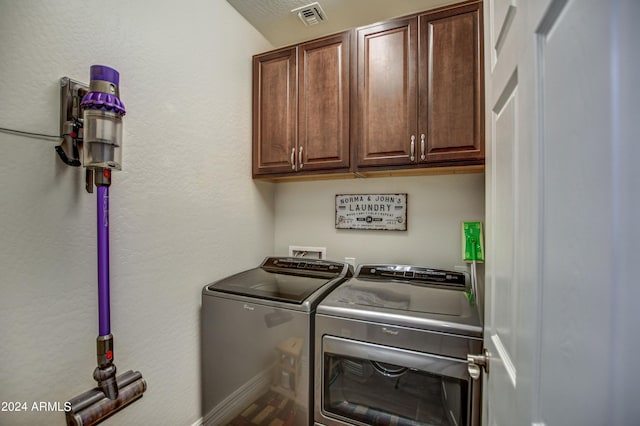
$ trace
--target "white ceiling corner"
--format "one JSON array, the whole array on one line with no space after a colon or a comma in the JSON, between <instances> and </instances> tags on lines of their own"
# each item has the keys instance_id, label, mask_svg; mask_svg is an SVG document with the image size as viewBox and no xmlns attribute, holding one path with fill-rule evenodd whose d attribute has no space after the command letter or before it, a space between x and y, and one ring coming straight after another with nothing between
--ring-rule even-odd
<instances>
[{"instance_id":1,"label":"white ceiling corner","mask_svg":"<svg viewBox=\"0 0 640 426\"><path fill-rule=\"evenodd\" d=\"M280 47L338 32L352 28L373 23L391 18L431 9L458 2L460 0L227 0L233 7L275 47ZM305 26L295 13L291 13L292 10L314 2L318 1L327 16L326 20L319 24L310 26Z\"/></svg>"}]
</instances>

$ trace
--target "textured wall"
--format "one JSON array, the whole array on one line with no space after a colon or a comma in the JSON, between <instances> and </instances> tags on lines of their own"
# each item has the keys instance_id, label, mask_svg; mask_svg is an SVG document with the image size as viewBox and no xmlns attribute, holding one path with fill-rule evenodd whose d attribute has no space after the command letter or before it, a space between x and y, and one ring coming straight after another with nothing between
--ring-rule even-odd
<instances>
[{"instance_id":1,"label":"textured wall","mask_svg":"<svg viewBox=\"0 0 640 426\"><path fill-rule=\"evenodd\" d=\"M112 331L115 337L116 365L120 371L139 369L150 386L141 400L117 415L106 424L189 425L200 416L199 317L201 286L214 279L254 265L273 250L274 210L271 184L254 183L250 178L251 100L251 55L271 46L224 1L160 1L0 0L0 126L51 134L58 133L59 79L64 76L88 82L89 66L96 63L112 66L121 72L121 96L127 108L122 171L115 173L111 190L111 249ZM0 290L0 401L49 402L63 402L93 387L97 329L95 197L83 191L83 171L64 166L55 155L52 142L0 133ZM0 413L0 424L63 424L62 412Z\"/></svg>"},{"instance_id":2,"label":"textured wall","mask_svg":"<svg viewBox=\"0 0 640 426\"><path fill-rule=\"evenodd\" d=\"M251 98L251 54L271 49L269 44L224 1L156 1L0 0L0 126L51 134L58 132L59 80L62 76L88 82L89 66L99 62L121 71L121 96L126 105L123 170L115 173L110 195L112 326L118 370L138 369L150 385L143 398L105 424L189 425L195 422L200 415L199 307L201 286L217 278L255 265L268 253L285 254L289 243L326 245L330 257L354 256L360 261L401 261L449 266L459 259L459 220L483 218L483 180L481 175L270 184L250 180ZM0 290L0 401L49 402L61 403L93 387L97 327L95 197L83 191L83 171L64 166L54 153L54 142L0 133ZM377 192L409 192L409 232L403 233L336 231L333 224L334 194L344 192ZM63 424L63 412L0 413L0 425Z\"/></svg>"},{"instance_id":3,"label":"textured wall","mask_svg":"<svg viewBox=\"0 0 640 426\"><path fill-rule=\"evenodd\" d=\"M484 175L480 174L360 179L335 181L302 182L278 184L276 192L276 232L275 249L277 254L287 254L289 245L320 246L327 248L327 258L343 260L345 256L355 257L357 263L377 262L390 263L405 263L450 268L461 263L461 240L460 231L461 221L484 221ZM335 195L352 193L408 193L408 221L407 231L335 230Z\"/></svg>"}]
</instances>

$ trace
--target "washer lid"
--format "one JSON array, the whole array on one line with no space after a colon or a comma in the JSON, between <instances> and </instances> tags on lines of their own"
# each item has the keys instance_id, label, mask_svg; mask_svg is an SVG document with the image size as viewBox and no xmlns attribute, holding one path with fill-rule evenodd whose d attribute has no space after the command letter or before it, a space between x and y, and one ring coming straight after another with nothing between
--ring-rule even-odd
<instances>
[{"instance_id":1,"label":"washer lid","mask_svg":"<svg viewBox=\"0 0 640 426\"><path fill-rule=\"evenodd\" d=\"M221 280L207 286L205 290L214 291L283 302L301 304L315 292L330 282L342 277L349 270L347 265L333 262L314 260L290 258L268 257L260 267L236 274Z\"/></svg>"},{"instance_id":2,"label":"washer lid","mask_svg":"<svg viewBox=\"0 0 640 426\"><path fill-rule=\"evenodd\" d=\"M376 322L408 326L423 329L435 330L468 335L482 335L482 327L477 307L471 305L464 292L467 278L464 273L401 265L359 265L354 278L342 284L327 296L318 306L317 313ZM436 280L428 279L427 274L442 278Z\"/></svg>"}]
</instances>

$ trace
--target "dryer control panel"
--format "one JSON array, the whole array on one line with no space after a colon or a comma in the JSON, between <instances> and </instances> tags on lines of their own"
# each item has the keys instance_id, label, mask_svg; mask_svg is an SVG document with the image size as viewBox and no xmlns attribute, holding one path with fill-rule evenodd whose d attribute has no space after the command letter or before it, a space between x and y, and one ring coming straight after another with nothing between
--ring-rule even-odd
<instances>
[{"instance_id":1,"label":"dryer control panel","mask_svg":"<svg viewBox=\"0 0 640 426\"><path fill-rule=\"evenodd\" d=\"M424 284L439 285L463 289L467 286L468 274L461 272L417 266L405 265L373 264L364 264L358 266L354 277L362 279L378 279L407 281L413 284Z\"/></svg>"}]
</instances>

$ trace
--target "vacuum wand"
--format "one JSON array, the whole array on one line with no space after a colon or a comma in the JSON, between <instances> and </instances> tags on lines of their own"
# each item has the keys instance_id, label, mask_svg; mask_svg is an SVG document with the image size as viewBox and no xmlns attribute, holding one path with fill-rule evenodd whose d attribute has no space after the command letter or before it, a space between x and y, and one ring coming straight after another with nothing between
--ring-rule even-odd
<instances>
[{"instance_id":1,"label":"vacuum wand","mask_svg":"<svg viewBox=\"0 0 640 426\"><path fill-rule=\"evenodd\" d=\"M100 174L98 170L95 175L97 187L97 235L98 245L97 249L98 257L98 298L99 320L99 335L97 339L97 366L94 371L93 376L107 398L114 400L118 397L118 389L115 378L116 368L113 362L113 337L110 331L110 299L109 276L109 208L108 201L109 197L110 169L104 169Z\"/></svg>"},{"instance_id":2,"label":"vacuum wand","mask_svg":"<svg viewBox=\"0 0 640 426\"><path fill-rule=\"evenodd\" d=\"M67 424L77 426L95 425L141 397L146 390L147 385L140 372L130 370L116 377L116 367L114 363L114 348L110 325L109 231L109 190L112 170L121 170L122 118L125 114L124 106L119 98L119 72L106 66L94 65L91 69L91 79L88 93L83 97L81 104L84 114L83 161L88 173L93 176L97 190L97 238L98 306L99 334L97 338L97 366L92 374L98 386L70 400L71 407L66 416Z\"/></svg>"},{"instance_id":3,"label":"vacuum wand","mask_svg":"<svg viewBox=\"0 0 640 426\"><path fill-rule=\"evenodd\" d=\"M109 186L98 186L97 197L97 233L98 245L97 249L98 257L98 286L99 308L99 335L106 336L110 334L110 298L109 275L109 233L108 224L109 220L108 216L109 204Z\"/></svg>"}]
</instances>

